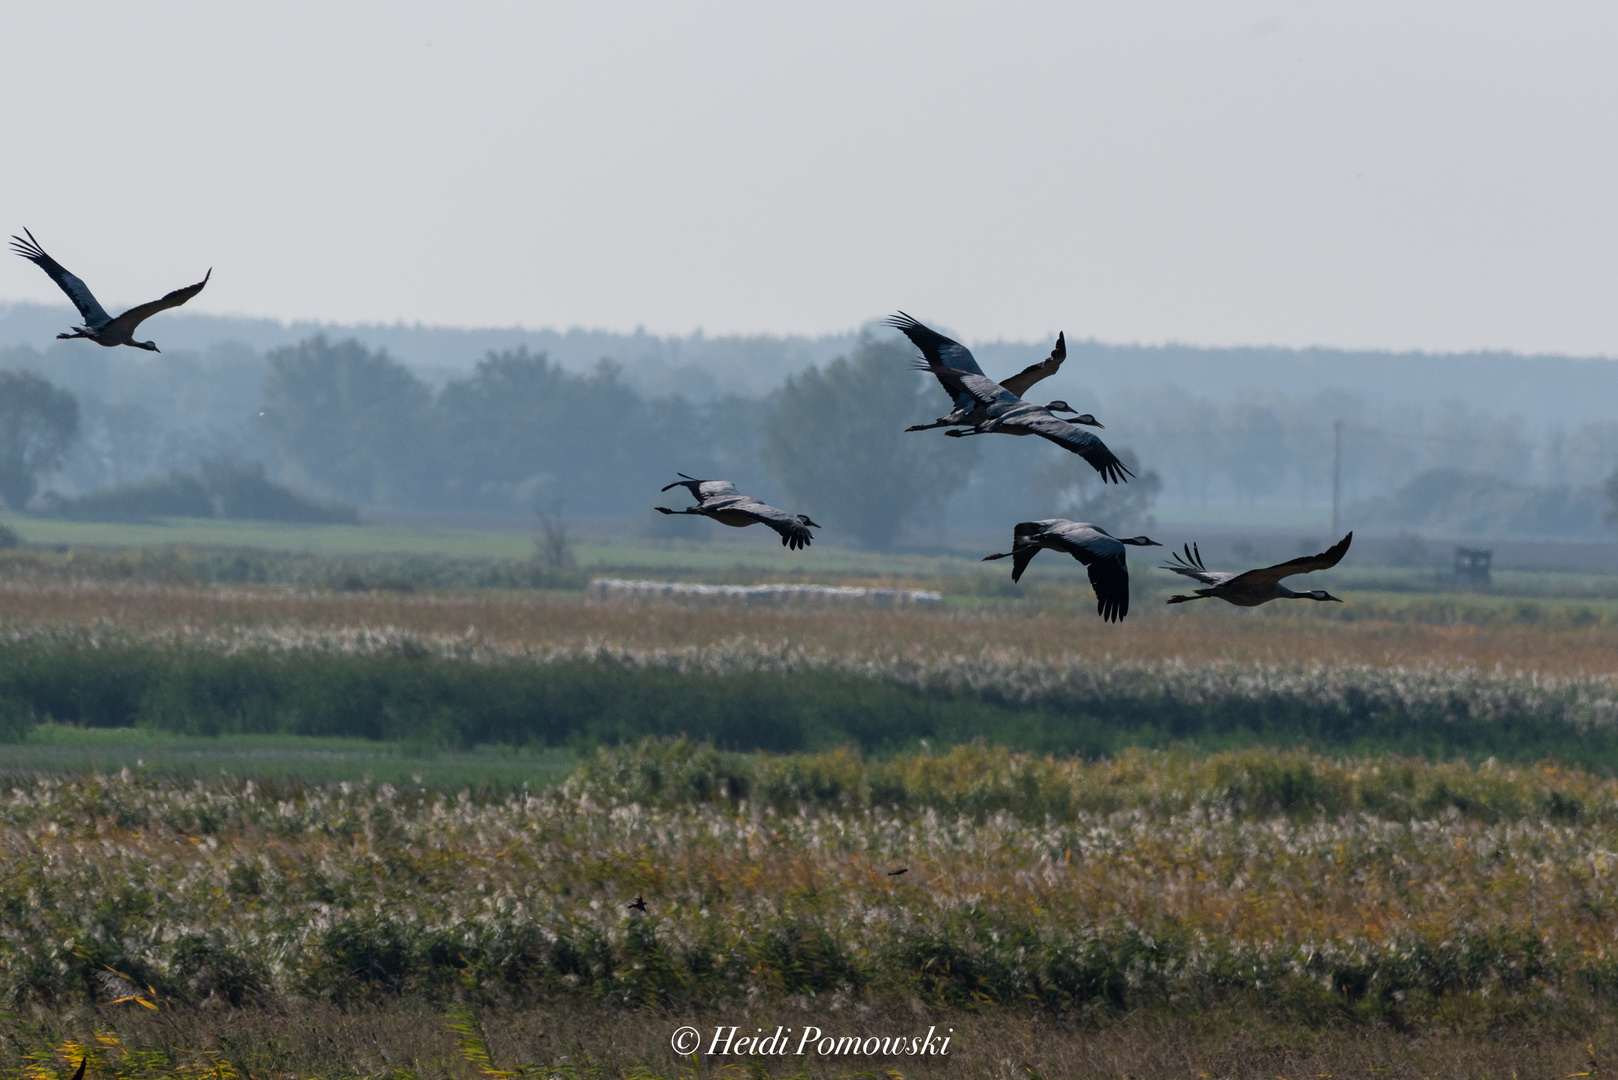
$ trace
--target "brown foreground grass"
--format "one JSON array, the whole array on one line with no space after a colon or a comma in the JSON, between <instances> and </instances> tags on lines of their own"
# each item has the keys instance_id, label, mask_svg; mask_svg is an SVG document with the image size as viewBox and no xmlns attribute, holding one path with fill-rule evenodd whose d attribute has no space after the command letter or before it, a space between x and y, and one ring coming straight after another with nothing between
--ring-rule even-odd
<instances>
[{"instance_id":1,"label":"brown foreground grass","mask_svg":"<svg viewBox=\"0 0 1618 1080\"><path fill-rule=\"evenodd\" d=\"M404 1001L347 1010L310 1002L279 1010L187 1010L154 1014L129 1005L20 1016L0 1044L0 1076L44 1080L66 1080L85 1051L92 1057L86 1080L184 1076L262 1080L297 1077L458 1078L626 1077L638 1080L718 1078L1045 1078L1281 1078L1372 1077L1413 1078L1600 1077L1614 1067L1618 1022L1608 1011L1583 1014L1554 1029L1487 1031L1458 1022L1448 1029L1416 1035L1352 1024L1311 1026L1225 1005L1193 1015L1138 1015L1101 1026L1035 1012L824 1013L793 1004L726 1015L625 1010L576 1004L457 1017L417 1001ZM678 1057L670 1048L671 1034L682 1025L696 1026L710 1040L715 1027L736 1025L744 1031L811 1025L837 1033L950 1032L949 1055L925 1058L843 1057ZM455 1029L471 1016L476 1026L471 1040Z\"/></svg>"},{"instance_id":2,"label":"brown foreground grass","mask_svg":"<svg viewBox=\"0 0 1618 1080\"><path fill-rule=\"evenodd\" d=\"M1045 606L1012 613L862 609L806 609L665 604L635 605L596 603L573 594L483 590L435 593L339 592L268 586L198 586L139 583L0 582L0 627L13 630L40 627L102 627L144 634L187 636L245 629L391 629L419 635L464 637L504 649L586 649L600 644L629 650L697 648L738 644L791 647L843 657L887 655L1108 663L1117 661L1294 665L1328 664L1469 669L1573 677L1618 673L1618 626L1443 625L1387 620L1345 622L1314 616L1308 608L1251 613L1210 607L1171 615L1146 610L1117 625L1104 624L1089 612Z\"/></svg>"}]
</instances>

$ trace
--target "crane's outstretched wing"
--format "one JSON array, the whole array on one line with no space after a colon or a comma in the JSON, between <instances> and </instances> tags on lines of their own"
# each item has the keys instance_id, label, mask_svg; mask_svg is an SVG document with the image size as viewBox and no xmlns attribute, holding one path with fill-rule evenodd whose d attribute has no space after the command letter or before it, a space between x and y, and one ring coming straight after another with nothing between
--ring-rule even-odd
<instances>
[{"instance_id":1,"label":"crane's outstretched wing","mask_svg":"<svg viewBox=\"0 0 1618 1080\"><path fill-rule=\"evenodd\" d=\"M1299 557L1270 567L1251 570L1235 576L1232 580L1244 584L1274 584L1289 576L1330 568L1338 564L1349 548L1353 533L1349 532L1343 539L1324 552L1313 555Z\"/></svg>"},{"instance_id":2,"label":"crane's outstretched wing","mask_svg":"<svg viewBox=\"0 0 1618 1080\"><path fill-rule=\"evenodd\" d=\"M902 331L922 353L927 362L928 369L947 368L984 377L982 370L970 351L959 343L934 331L907 314L900 312L886 320L887 324ZM970 411L973 402L939 376L940 382L951 396L957 409Z\"/></svg>"},{"instance_id":3,"label":"crane's outstretched wing","mask_svg":"<svg viewBox=\"0 0 1618 1080\"><path fill-rule=\"evenodd\" d=\"M1112 557L1097 558L1087 564L1088 576L1097 599L1097 613L1105 621L1116 622L1127 616L1129 608L1129 578L1124 557L1120 555Z\"/></svg>"},{"instance_id":4,"label":"crane's outstretched wing","mask_svg":"<svg viewBox=\"0 0 1618 1080\"><path fill-rule=\"evenodd\" d=\"M17 254L32 261L47 273L71 300L80 313L86 326L97 328L104 326L112 320L80 278L67 271L63 266L47 254L32 236L31 232L25 228L27 241L13 235L11 245Z\"/></svg>"},{"instance_id":5,"label":"crane's outstretched wing","mask_svg":"<svg viewBox=\"0 0 1618 1080\"><path fill-rule=\"evenodd\" d=\"M1013 405L1020 400L999 384L982 374L918 361L914 365L917 370L926 370L935 375L963 411L970 412L975 406L1001 402Z\"/></svg>"},{"instance_id":6,"label":"crane's outstretched wing","mask_svg":"<svg viewBox=\"0 0 1618 1080\"><path fill-rule=\"evenodd\" d=\"M1041 410L1042 415L1035 415L1019 423L1028 430L1079 455L1100 474L1104 482L1123 483L1134 475L1101 439L1080 427Z\"/></svg>"},{"instance_id":7,"label":"crane's outstretched wing","mask_svg":"<svg viewBox=\"0 0 1618 1080\"><path fill-rule=\"evenodd\" d=\"M202 291L211 276L211 267L202 281L170 292L161 298L129 309L112 320L114 328L125 333L133 333L140 323L158 312L181 305Z\"/></svg>"},{"instance_id":8,"label":"crane's outstretched wing","mask_svg":"<svg viewBox=\"0 0 1618 1080\"><path fill-rule=\"evenodd\" d=\"M1020 397L1025 396L1029 388L1040 381L1057 373L1066 358L1065 334L1060 332L1057 341L1049 357L1041 362L1030 366L1000 382L1001 386Z\"/></svg>"},{"instance_id":9,"label":"crane's outstretched wing","mask_svg":"<svg viewBox=\"0 0 1618 1080\"><path fill-rule=\"evenodd\" d=\"M1091 585L1097 599L1097 614L1106 621L1116 622L1127 615L1129 606L1129 582L1124 544L1090 524L1057 519L1043 524L1046 542L1066 552L1086 567Z\"/></svg>"},{"instance_id":10,"label":"crane's outstretched wing","mask_svg":"<svg viewBox=\"0 0 1618 1080\"><path fill-rule=\"evenodd\" d=\"M930 363L982 375L984 373L970 351L965 346L934 331L902 311L884 321L889 325L900 330L912 341Z\"/></svg>"},{"instance_id":11,"label":"crane's outstretched wing","mask_svg":"<svg viewBox=\"0 0 1618 1080\"><path fill-rule=\"evenodd\" d=\"M1184 555L1170 552L1171 563L1160 567L1192 578L1206 585L1216 586L1234 579L1237 575L1230 572L1207 571L1200 555L1200 549L1193 545L1184 545Z\"/></svg>"},{"instance_id":12,"label":"crane's outstretched wing","mask_svg":"<svg viewBox=\"0 0 1618 1080\"><path fill-rule=\"evenodd\" d=\"M725 508L730 511L746 513L777 532L782 538L782 544L793 550L799 550L810 545L813 538L810 529L800 518L754 499L746 498Z\"/></svg>"},{"instance_id":13,"label":"crane's outstretched wing","mask_svg":"<svg viewBox=\"0 0 1618 1080\"><path fill-rule=\"evenodd\" d=\"M665 486L660 490L665 492L676 486L685 487L700 503L703 499L726 495L736 495L740 494L731 482L711 480L707 481L698 480L682 473L677 473L682 479Z\"/></svg>"}]
</instances>

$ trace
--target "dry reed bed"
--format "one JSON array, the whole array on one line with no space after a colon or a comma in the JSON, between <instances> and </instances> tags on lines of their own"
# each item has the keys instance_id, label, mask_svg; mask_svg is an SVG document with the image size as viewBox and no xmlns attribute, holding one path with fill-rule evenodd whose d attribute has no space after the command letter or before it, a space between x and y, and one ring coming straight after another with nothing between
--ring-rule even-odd
<instances>
[{"instance_id":1,"label":"dry reed bed","mask_svg":"<svg viewBox=\"0 0 1618 1080\"><path fill-rule=\"evenodd\" d=\"M1571 771L1429 766L1387 759L1341 763L1252 752L1191 764L1156 755L1091 766L966 749L943 759L907 759L882 781L899 799L886 805L856 782L833 785L837 795L791 806L791 787L851 776L851 758L772 759L751 800L622 802L613 771L679 766L656 748L608 762L559 791L483 803L382 786L266 787L249 782L177 783L139 776L38 780L13 787L0 806L0 986L12 1001L145 996L183 1001L371 997L408 991L592 1000L626 1006L909 999L961 1008L996 1003L1118 1013L1145 1005L1251 996L1317 1017L1341 1012L1419 1020L1465 1012L1503 1016L1548 1011L1618 986L1618 783ZM1284 815L1263 803L1303 791L1360 791L1358 809L1334 814L1305 798ZM1010 792L1011 808L969 814L938 809L989 784ZM1067 790L1067 813L1039 813L1040 797ZM644 917L625 906L638 892L648 900Z\"/></svg>"},{"instance_id":2,"label":"dry reed bed","mask_svg":"<svg viewBox=\"0 0 1618 1080\"><path fill-rule=\"evenodd\" d=\"M94 628L185 639L269 631L373 632L457 641L473 640L504 652L586 651L601 646L635 652L744 646L762 651L790 648L830 656L962 657L1104 664L1115 662L1233 663L1466 668L1478 671L1572 677L1618 673L1618 627L1442 626L1388 622L1341 622L1296 615L1267 615L1208 609L1171 616L1139 611L1119 626L1100 623L1086 606L1074 614L1043 608L1027 614L863 610L839 611L668 604L628 605L594 603L573 595L485 590L418 594L339 592L267 586L196 586L129 583L0 581L0 625L15 632L35 628Z\"/></svg>"}]
</instances>

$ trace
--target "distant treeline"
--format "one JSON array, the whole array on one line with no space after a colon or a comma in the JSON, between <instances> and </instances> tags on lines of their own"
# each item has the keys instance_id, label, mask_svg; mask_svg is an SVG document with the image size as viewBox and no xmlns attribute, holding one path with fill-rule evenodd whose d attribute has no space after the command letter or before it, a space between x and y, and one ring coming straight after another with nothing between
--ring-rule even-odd
<instances>
[{"instance_id":1,"label":"distant treeline","mask_svg":"<svg viewBox=\"0 0 1618 1080\"><path fill-rule=\"evenodd\" d=\"M0 644L0 733L7 742L24 739L33 724L46 720L95 727L136 726L185 734L262 733L358 737L449 749L483 745L583 747L683 734L735 750L800 751L852 745L876 751L986 739L1011 748L1101 756L1132 746L1216 749L1249 745L1300 746L1326 752L1380 753L1532 761L1550 757L1592 766L1618 767L1614 703L1589 687L1372 671L1298 675L1217 668L1163 672L1101 669L1078 682L1060 681L1036 690L1013 682L911 681L832 667L792 671L742 670L720 673L600 659L498 660L451 655L405 640L377 650L251 647L230 651L68 634L44 634Z\"/></svg>"},{"instance_id":2,"label":"distant treeline","mask_svg":"<svg viewBox=\"0 0 1618 1080\"><path fill-rule=\"evenodd\" d=\"M1128 505L1103 500L1092 471L1058 449L1030 439L944 440L938 431L904 435L901 427L947 411L939 387L907 366L914 350L885 335L837 339L848 359L843 370L807 345L790 354L802 368L771 390L729 395L695 368L672 368L690 377L650 379L609 359L583 369L522 346L445 366L446 379L355 341L314 337L261 354L234 347L129 360L119 365L75 346L0 351L0 366L40 371L79 396L78 433L52 483L71 495L197 470L204 459L262 463L267 479L318 500L439 510L562 510L565 514L639 520L636 528L654 535L706 535L701 522L655 518L648 510L674 470L730 480L768 500L797 500L841 542L930 543L944 524L982 527L1055 514L1083 513L1124 529L1144 526L1153 496L1180 502L1323 506L1338 464L1350 527L1464 534L1605 535L1608 500L1599 487L1618 467L1618 422L1590 419L1588 403L1618 372L1609 362L1503 356L1400 358L1276 350L1135 349L1078 343L1066 370L1042 388L1100 416L1109 446L1140 466ZM1535 370L1580 390L1562 422L1524 422L1508 410L1533 403L1516 390L1477 405L1472 370L1483 383L1519 386ZM1472 491L1456 513L1437 512L1420 492L1459 470ZM1035 357L1034 346L990 345L977 350L987 370L1000 375ZM849 505L861 497L892 508L895 493L915 499L885 536L874 513ZM1263 375L1262 385L1240 393L1205 386L1216 363L1234 386ZM689 341L686 354L738 362L736 349ZM1395 382L1367 385L1366 371L1405 371ZM774 371L787 354L758 345ZM783 426L783 408L796 394L796 418ZM1153 372L1182 381L1150 385Z\"/></svg>"}]
</instances>

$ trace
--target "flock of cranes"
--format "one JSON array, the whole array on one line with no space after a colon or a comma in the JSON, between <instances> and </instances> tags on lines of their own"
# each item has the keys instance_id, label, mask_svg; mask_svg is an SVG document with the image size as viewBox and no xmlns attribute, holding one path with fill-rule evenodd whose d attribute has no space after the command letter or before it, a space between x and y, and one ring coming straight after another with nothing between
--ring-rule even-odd
<instances>
[{"instance_id":1,"label":"flock of cranes","mask_svg":"<svg viewBox=\"0 0 1618 1080\"><path fill-rule=\"evenodd\" d=\"M954 404L953 411L929 424L909 426L911 432L943 427L950 438L982 434L1037 435L1083 458L1106 483L1124 483L1134 475L1100 438L1082 427L1104 428L1091 413L1081 414L1061 399L1039 406L1021 397L1033 386L1058 371L1066 358L1065 336L1060 333L1049 357L998 383L988 377L967 348L901 311L886 321L905 335L923 354L915 366L935 376ZM985 556L984 561L1013 559L1012 579L1018 582L1031 559L1042 549L1066 552L1086 567L1102 620L1119 622L1129 611L1128 546L1163 546L1146 536L1115 537L1098 525L1059 518L1017 523L1012 551ZM1246 608L1283 598L1341 602L1324 590L1296 592L1281 583L1286 577L1334 567L1349 549L1351 532L1325 552L1242 573L1208 571L1194 544L1162 567L1198 581L1205 587L1168 599L1169 605L1213 597ZM737 528L761 522L782 535L782 543L796 550L812 543L810 528L820 528L805 515L793 515L742 495L728 481L700 481L685 477L662 490L684 485L699 502L681 512L658 506L659 512L703 515ZM1055 415L1060 412L1074 415L1071 421Z\"/></svg>"},{"instance_id":2,"label":"flock of cranes","mask_svg":"<svg viewBox=\"0 0 1618 1080\"><path fill-rule=\"evenodd\" d=\"M1060 333L1049 357L999 382L989 379L968 349L901 311L887 320L921 351L915 368L931 373L950 397L954 410L930 424L910 426L908 432L944 427L946 436L958 438L984 434L1037 435L1084 459L1106 483L1124 483L1134 475L1089 427L1104 429L1098 419L1056 399L1042 406L1023 399L1032 386L1058 372L1066 358L1065 336ZM1127 546L1163 546L1145 536L1115 537L1097 525L1060 519L1017 523L1012 551L986 556L985 561L1012 558L1014 582L1019 580L1031 559L1042 549L1067 552L1087 568L1100 618L1113 623L1127 616L1129 605L1129 580L1125 555ZM1247 608L1282 598L1341 602L1323 589L1297 593L1281 583L1285 578L1335 566L1349 549L1352 531L1325 552L1242 573L1209 571L1194 544L1172 557L1166 568L1202 584L1192 594L1171 596L1168 605L1209 597ZM203 290L211 276L211 268L201 281L111 317L81 280L48 255L26 228L26 238L12 236L13 251L38 265L60 287L79 311L84 323L57 337L86 339L106 347L125 345L158 352L155 342L133 340L134 330L151 315L183 304ZM680 479L662 488L686 487L697 504L681 510L658 506L659 513L706 516L730 527L765 524L781 536L783 545L795 551L810 546L816 524L808 515L788 513L743 494L726 480L698 480L679 472Z\"/></svg>"}]
</instances>

